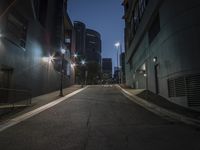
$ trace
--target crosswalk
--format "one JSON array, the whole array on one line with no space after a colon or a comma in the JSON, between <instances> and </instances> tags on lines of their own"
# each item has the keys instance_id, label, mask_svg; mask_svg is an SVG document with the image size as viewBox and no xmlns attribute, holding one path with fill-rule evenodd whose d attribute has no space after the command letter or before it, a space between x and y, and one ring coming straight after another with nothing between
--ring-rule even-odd
<instances>
[{"instance_id":1,"label":"crosswalk","mask_svg":"<svg viewBox=\"0 0 200 150\"><path fill-rule=\"evenodd\" d=\"M100 87L107 88L111 88L117 86L114 84L102 84L98 85L90 85L90 87Z\"/></svg>"}]
</instances>

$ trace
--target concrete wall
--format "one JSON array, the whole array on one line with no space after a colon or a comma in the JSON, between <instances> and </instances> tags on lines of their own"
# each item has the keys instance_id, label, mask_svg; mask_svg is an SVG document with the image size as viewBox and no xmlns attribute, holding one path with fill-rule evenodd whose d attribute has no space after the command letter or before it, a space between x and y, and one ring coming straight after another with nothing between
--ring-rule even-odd
<instances>
[{"instance_id":1,"label":"concrete wall","mask_svg":"<svg viewBox=\"0 0 200 150\"><path fill-rule=\"evenodd\" d=\"M147 65L147 71L148 89L155 92L155 72L154 68L155 64L158 64L158 72L159 94L172 101L187 107L188 105L187 98L186 96L180 97L173 97L169 98L168 87L168 79L170 79L189 75L200 74L199 56L200 58L200 45L199 41L200 37L200 2L193 0L188 2L187 0L180 1L176 0L174 1L166 0L162 1L158 0L149 1L147 8L134 39L129 49L127 49L127 57L125 58L130 58L129 63L126 68L127 80L127 85L131 85L135 82L139 82L140 77L135 76L137 68L144 63L148 64ZM160 22L160 31L151 43L149 43L148 34L148 30L150 26L153 19L155 18L156 14L159 14ZM157 63L153 62L153 57L157 57ZM139 87L143 87L144 82L141 82ZM130 69L130 63L132 63L132 68Z\"/></svg>"},{"instance_id":2,"label":"concrete wall","mask_svg":"<svg viewBox=\"0 0 200 150\"><path fill-rule=\"evenodd\" d=\"M32 95L34 96L38 95L59 89L60 81L60 74L54 68L53 62L44 62L42 57L47 57L54 54L58 49L55 45L53 35L54 37L54 33L55 27L54 25L55 17L53 17L55 12L54 3L49 3L48 12L51 12L50 16L47 17L47 27L45 28L41 26L34 16L32 9L31 3L27 3L29 2L22 0L15 5L13 9L15 9L28 20L28 28L27 33L26 44L25 48L20 47L13 39L6 35L6 20L7 16L10 12L10 11L0 20L0 24L4 37L0 37L0 64L2 70L2 66L13 68L12 74L10 78L10 84L9 88L20 89L28 89L32 91ZM68 79L64 77L64 87L70 84ZM27 5L24 5L23 10L21 7L24 1ZM30 10L27 12L26 7Z\"/></svg>"}]
</instances>

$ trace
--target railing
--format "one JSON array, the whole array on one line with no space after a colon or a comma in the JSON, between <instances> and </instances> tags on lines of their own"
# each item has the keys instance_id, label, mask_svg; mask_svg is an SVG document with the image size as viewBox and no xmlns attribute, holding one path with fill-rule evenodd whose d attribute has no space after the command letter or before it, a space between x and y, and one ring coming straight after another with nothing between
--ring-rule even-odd
<instances>
[{"instance_id":1,"label":"railing","mask_svg":"<svg viewBox=\"0 0 200 150\"><path fill-rule=\"evenodd\" d=\"M17 107L22 107L27 106L31 104L31 98L32 100L31 91L29 90L22 90L14 89L4 88L0 88L0 109L7 109Z\"/></svg>"}]
</instances>

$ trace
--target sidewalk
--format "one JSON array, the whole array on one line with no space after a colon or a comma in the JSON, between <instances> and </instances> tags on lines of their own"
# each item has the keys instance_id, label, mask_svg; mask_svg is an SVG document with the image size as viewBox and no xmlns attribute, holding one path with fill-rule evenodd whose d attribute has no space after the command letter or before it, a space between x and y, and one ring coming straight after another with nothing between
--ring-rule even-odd
<instances>
[{"instance_id":1,"label":"sidewalk","mask_svg":"<svg viewBox=\"0 0 200 150\"><path fill-rule=\"evenodd\" d=\"M17 107L5 114L1 116L0 117L0 123L15 117L18 116L19 116L26 113L30 111L38 108L59 98L60 98L59 95L59 91L56 91L49 93L35 97L32 98L32 102L30 106L17 108ZM82 88L81 85L73 85L64 89L63 90L63 94L64 96L69 94L77 90Z\"/></svg>"},{"instance_id":2,"label":"sidewalk","mask_svg":"<svg viewBox=\"0 0 200 150\"><path fill-rule=\"evenodd\" d=\"M171 118L182 122L200 127L200 112L187 108L183 107L169 101L164 98L149 91L140 89L132 89L125 86L118 86L118 87L126 97L135 102L141 106L147 109L152 112L162 116L165 117L169 117Z\"/></svg>"}]
</instances>

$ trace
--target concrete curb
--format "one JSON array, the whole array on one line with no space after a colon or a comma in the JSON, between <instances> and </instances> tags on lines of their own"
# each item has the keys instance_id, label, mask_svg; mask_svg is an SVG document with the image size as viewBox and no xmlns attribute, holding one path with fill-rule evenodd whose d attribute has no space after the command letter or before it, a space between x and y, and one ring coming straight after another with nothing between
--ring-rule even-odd
<instances>
[{"instance_id":1,"label":"concrete curb","mask_svg":"<svg viewBox=\"0 0 200 150\"><path fill-rule=\"evenodd\" d=\"M185 123L185 124L194 125L198 127L200 127L200 120L199 120L185 116L183 115L169 110L161 107L145 100L132 94L119 86L120 85L116 85L116 87L118 87L127 98L128 98L139 105L152 112L163 117L167 117L166 116L171 118Z\"/></svg>"}]
</instances>

